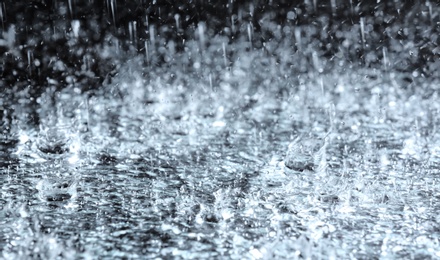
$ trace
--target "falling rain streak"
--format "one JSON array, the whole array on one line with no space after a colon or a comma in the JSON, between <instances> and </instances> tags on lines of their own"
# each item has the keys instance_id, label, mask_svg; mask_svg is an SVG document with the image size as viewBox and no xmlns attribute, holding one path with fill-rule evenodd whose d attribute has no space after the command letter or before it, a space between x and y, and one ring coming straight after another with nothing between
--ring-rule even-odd
<instances>
[{"instance_id":1,"label":"falling rain streak","mask_svg":"<svg viewBox=\"0 0 440 260\"><path fill-rule=\"evenodd\" d=\"M360 20L360 24L361 34L362 44L365 49L365 30L364 17L361 17Z\"/></svg>"},{"instance_id":2,"label":"falling rain streak","mask_svg":"<svg viewBox=\"0 0 440 260\"><path fill-rule=\"evenodd\" d=\"M253 30L253 26L249 23L247 26L247 30L248 38L251 48L252 48L252 38Z\"/></svg>"},{"instance_id":3,"label":"falling rain streak","mask_svg":"<svg viewBox=\"0 0 440 260\"><path fill-rule=\"evenodd\" d=\"M106 0L107 6L109 8L109 12L110 12L114 27L116 27L116 21L117 7L116 0Z\"/></svg>"},{"instance_id":4,"label":"falling rain streak","mask_svg":"<svg viewBox=\"0 0 440 260\"><path fill-rule=\"evenodd\" d=\"M224 67L227 68L228 66L228 62L226 50L226 45L223 41L222 45L223 55L224 63Z\"/></svg>"},{"instance_id":5,"label":"falling rain streak","mask_svg":"<svg viewBox=\"0 0 440 260\"><path fill-rule=\"evenodd\" d=\"M68 0L68 11L71 18L72 19L76 18L76 14L75 12L77 1L78 0Z\"/></svg>"},{"instance_id":6,"label":"falling rain streak","mask_svg":"<svg viewBox=\"0 0 440 260\"><path fill-rule=\"evenodd\" d=\"M137 23L136 21L132 21L128 23L129 28L130 42L136 46L137 46L137 38L138 40L137 33Z\"/></svg>"},{"instance_id":7,"label":"falling rain streak","mask_svg":"<svg viewBox=\"0 0 440 260\"><path fill-rule=\"evenodd\" d=\"M6 17L6 12L5 3L3 2L1 3L0 4L0 20L2 25L2 29L4 32L5 28L4 24Z\"/></svg>"},{"instance_id":8,"label":"falling rain streak","mask_svg":"<svg viewBox=\"0 0 440 260\"><path fill-rule=\"evenodd\" d=\"M204 50L206 45L205 32L205 24L203 23L199 23L197 27L196 38L200 39L199 40L200 46L200 50L202 51Z\"/></svg>"}]
</instances>

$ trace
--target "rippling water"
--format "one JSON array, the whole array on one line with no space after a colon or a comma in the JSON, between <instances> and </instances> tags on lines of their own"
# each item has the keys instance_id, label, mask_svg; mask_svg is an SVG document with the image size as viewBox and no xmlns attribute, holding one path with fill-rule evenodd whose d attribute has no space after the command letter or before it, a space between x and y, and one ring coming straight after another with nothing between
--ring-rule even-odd
<instances>
[{"instance_id":1,"label":"rippling water","mask_svg":"<svg viewBox=\"0 0 440 260\"><path fill-rule=\"evenodd\" d=\"M246 69L237 84L226 81L213 87L206 79L188 79L188 84L168 83L158 74L156 78L143 78L133 62L130 77L122 72L114 81L92 94L81 94L72 87L56 92L47 91L39 99L37 107L28 107L25 101L17 104L12 134L1 139L0 244L4 257L10 259L40 258L45 259L89 257L122 258L274 258L440 258L438 212L440 208L438 187L439 137L437 130L439 105L437 99L438 82L427 79L405 85L401 79L404 75L392 75L384 79L372 79L363 71L301 77L288 86L275 82L254 86L250 83L251 71ZM38 125L32 124L20 111L36 111L40 118Z\"/></svg>"}]
</instances>

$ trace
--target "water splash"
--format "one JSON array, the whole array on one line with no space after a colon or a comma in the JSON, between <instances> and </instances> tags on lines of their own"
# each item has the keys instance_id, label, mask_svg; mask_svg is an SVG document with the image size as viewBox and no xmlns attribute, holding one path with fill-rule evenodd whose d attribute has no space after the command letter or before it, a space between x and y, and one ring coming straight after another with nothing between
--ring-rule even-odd
<instances>
[{"instance_id":1,"label":"water splash","mask_svg":"<svg viewBox=\"0 0 440 260\"><path fill-rule=\"evenodd\" d=\"M190 37L184 41L174 39L174 22L179 31L189 21L184 17L169 16L170 27L146 20L144 33L132 18L118 27L128 36L115 45L123 46L125 40L145 42L145 54L117 59L123 52L121 47L100 54L115 63L115 74L98 87L86 92L79 91L84 83L75 70L59 69L63 79L70 78L63 88L59 79L41 93L14 87L12 116L5 112L3 116L12 120L11 140L2 141L0 153L2 159L0 203L2 257L85 258L89 256L132 258L300 258L437 257L440 249L435 239L425 234L435 234L438 225L437 180L439 135L435 130L437 105L435 91L438 81L416 78L419 74L394 71L395 47L390 45L372 51L367 44L377 37L370 29L371 17L367 14L356 26L326 27L338 40L332 42L319 26L299 23L308 15L321 17L319 25L327 23L318 13L328 8L337 16L342 10L331 0L329 5L306 1L307 8L298 19L287 13L288 19L294 26L279 26L272 15L266 16L261 30L248 20L260 22L258 7L239 8L221 35L211 36L210 20L188 29ZM367 70L340 59L333 68L331 48L341 48L342 57L363 50L379 62ZM117 16L116 1L106 1L110 20L116 28ZM25 48L21 66L35 64L38 52L28 56ZM86 35L88 23L76 27L78 35ZM93 67L93 59L80 58L86 69ZM363 7L351 3L352 15ZM2 46L13 37L4 32ZM265 37L264 52L259 48L261 37ZM0 96L1 105L9 105L7 98ZM228 35L231 31L238 40L233 43ZM28 119L33 115L39 118L32 123ZM382 77L383 68L387 70L388 78ZM385 33L394 33L391 24Z\"/></svg>"},{"instance_id":2,"label":"water splash","mask_svg":"<svg viewBox=\"0 0 440 260\"><path fill-rule=\"evenodd\" d=\"M304 171L310 171L321 172L325 170L326 164L326 156L327 141L323 140L318 137L314 136L298 136L289 144L287 152L284 161L286 167L292 170L301 172Z\"/></svg>"}]
</instances>

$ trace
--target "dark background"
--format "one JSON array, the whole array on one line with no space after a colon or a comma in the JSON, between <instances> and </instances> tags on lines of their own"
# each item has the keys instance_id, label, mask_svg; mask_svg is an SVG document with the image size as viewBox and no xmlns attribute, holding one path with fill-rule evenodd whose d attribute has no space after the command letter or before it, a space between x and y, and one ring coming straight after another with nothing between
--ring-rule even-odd
<instances>
[{"instance_id":1,"label":"dark background","mask_svg":"<svg viewBox=\"0 0 440 260\"><path fill-rule=\"evenodd\" d=\"M81 69L84 55L90 55L91 59L89 68L95 75L91 85L99 85L112 68L111 64L98 58L97 47L107 43L109 34L120 40L122 50L129 50L130 45L143 54L144 42L150 40L149 27L153 25L162 38L176 40L178 50L182 50L184 39L194 38L194 30L200 22L205 22L208 36L222 34L233 40L246 33L239 29L231 30L233 19L235 28L241 28L243 24L251 24L254 31L254 48L262 48L262 42L271 41L274 37L270 31L263 31L261 24L267 22L266 17L277 24L291 26L314 26L327 27L327 33L315 36L326 45L326 55L330 58L336 51L341 41L334 34L339 30L343 31L364 19L366 23L373 25L373 33L377 35L368 49L374 50L380 45L390 45L390 39L403 40L413 40L414 44L424 47L411 62L416 66L436 58L432 50L438 46L438 37L428 37L438 31L438 4L430 3L432 12L436 17L430 17L428 5L423 1L383 1L378 4L374 1L335 1L336 5L334 9L330 6L331 1L319 1L315 9L312 1L193 1L162 1L118 1L112 0L77 1L2 1L1 32L6 34L11 25L15 25L17 52L11 53L5 45L0 48L2 85L11 86L18 84L30 84L41 86L47 84L47 77L57 78L64 74L70 74ZM75 41L69 41L68 33L71 29L71 20L79 20L81 24L80 37ZM66 71L56 73L51 66L54 60L61 60L66 66ZM28 55L41 61L39 67L28 68ZM348 59L362 61L362 52L369 51L364 48ZM130 39L129 23L136 27L135 40ZM288 11L295 11L297 19L291 20L286 19ZM181 28L176 28L176 14L180 17ZM405 28L411 32L404 32ZM427 29L433 33L426 33ZM391 51L394 47L388 46Z\"/></svg>"}]
</instances>

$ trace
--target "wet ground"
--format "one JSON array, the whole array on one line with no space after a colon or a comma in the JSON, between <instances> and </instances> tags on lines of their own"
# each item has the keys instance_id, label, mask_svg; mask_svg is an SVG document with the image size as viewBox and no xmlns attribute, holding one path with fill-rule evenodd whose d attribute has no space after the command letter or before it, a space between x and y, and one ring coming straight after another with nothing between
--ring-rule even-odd
<instances>
[{"instance_id":1,"label":"wet ground","mask_svg":"<svg viewBox=\"0 0 440 260\"><path fill-rule=\"evenodd\" d=\"M440 155L438 125L438 80L381 70L343 69L330 73L288 74L279 79L270 71L254 71L244 55L241 63L198 78L178 71L171 73L164 71L144 76L141 62L137 58L124 65L112 81L93 93L83 92L72 86L60 91L47 89L32 107L23 99L16 100L13 130L1 140L0 244L3 257L8 259L141 258L208 258L259 259L286 258L290 259L395 258L440 258L439 229L440 197L438 179ZM36 111L40 122L34 125L25 111ZM262 82L253 81L256 74L263 75Z\"/></svg>"}]
</instances>

